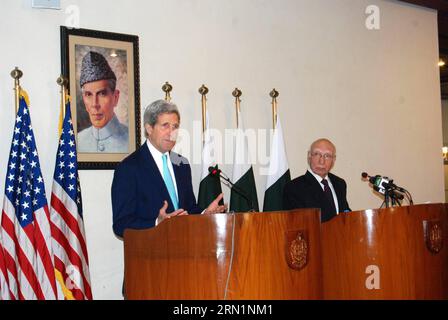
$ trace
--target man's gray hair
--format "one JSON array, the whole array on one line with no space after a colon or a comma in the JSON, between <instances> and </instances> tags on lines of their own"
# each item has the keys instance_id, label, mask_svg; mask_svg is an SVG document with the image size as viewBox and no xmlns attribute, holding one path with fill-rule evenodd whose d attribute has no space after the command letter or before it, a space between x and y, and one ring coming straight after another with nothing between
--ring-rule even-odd
<instances>
[{"instance_id":1,"label":"man's gray hair","mask_svg":"<svg viewBox=\"0 0 448 320\"><path fill-rule=\"evenodd\" d=\"M149 124L152 128L156 123L159 115L166 113L175 113L178 117L180 122L180 114L177 105L173 103L160 99L162 100L157 100L153 102L147 106L144 112L144 125ZM145 131L145 138L149 137L145 129Z\"/></svg>"}]
</instances>

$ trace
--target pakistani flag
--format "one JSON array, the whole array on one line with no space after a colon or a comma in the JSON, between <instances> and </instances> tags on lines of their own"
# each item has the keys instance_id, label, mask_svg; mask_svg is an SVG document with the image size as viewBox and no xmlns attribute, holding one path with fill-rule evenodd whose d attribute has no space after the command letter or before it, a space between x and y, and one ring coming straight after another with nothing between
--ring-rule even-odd
<instances>
[{"instance_id":1,"label":"pakistani flag","mask_svg":"<svg viewBox=\"0 0 448 320\"><path fill-rule=\"evenodd\" d=\"M231 190L230 205L230 210L237 212L246 212L252 209L259 211L256 189L253 170L250 160L247 140L244 134L244 127L241 112L238 112L239 125L238 126L236 136L236 144L234 156L233 175L233 181L235 185Z\"/></svg>"},{"instance_id":2,"label":"pakistani flag","mask_svg":"<svg viewBox=\"0 0 448 320\"><path fill-rule=\"evenodd\" d=\"M273 138L271 148L271 152L268 175L263 207L263 211L277 211L283 209L282 200L282 195L285 184L291 180L289 167L288 164L285 147L282 128L279 115L277 117L276 126L274 130Z\"/></svg>"},{"instance_id":3,"label":"pakistani flag","mask_svg":"<svg viewBox=\"0 0 448 320\"><path fill-rule=\"evenodd\" d=\"M215 166L216 169L213 150L213 138L209 131L209 120L208 113L206 110L206 125L204 135L204 141L202 155L202 171L201 180L199 188L198 200L198 204L201 209L206 209L213 200L222 192L220 180L219 175L211 175L207 169L211 166ZM219 204L223 204L223 200L221 200Z\"/></svg>"}]
</instances>

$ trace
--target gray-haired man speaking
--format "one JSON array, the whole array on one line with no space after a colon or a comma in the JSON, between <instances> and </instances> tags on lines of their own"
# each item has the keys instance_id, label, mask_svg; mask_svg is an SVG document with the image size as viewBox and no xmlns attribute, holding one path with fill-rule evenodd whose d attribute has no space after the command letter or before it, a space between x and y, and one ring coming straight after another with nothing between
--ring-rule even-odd
<instances>
[{"instance_id":1,"label":"gray-haired man speaking","mask_svg":"<svg viewBox=\"0 0 448 320\"><path fill-rule=\"evenodd\" d=\"M82 91L82 99L92 125L78 133L78 152L128 153L129 149L129 138L128 127L119 122L115 114L114 109L118 103L120 92L116 88L116 83L117 79L115 74L104 57L99 53L90 50L83 58L80 79L80 84Z\"/></svg>"},{"instance_id":2,"label":"gray-haired man speaking","mask_svg":"<svg viewBox=\"0 0 448 320\"><path fill-rule=\"evenodd\" d=\"M197 203L193 192L191 170L188 160L175 152L171 151L175 145L177 134L180 124L180 114L176 105L164 100L156 100L145 109L144 116L144 123L146 142L138 149L122 161L115 170L112 189L113 229L117 236L122 237L125 229L143 229L153 227L165 219L180 215L204 213L209 214L223 212L227 209L227 205L219 205L220 200L224 197L222 193L205 208L200 208Z\"/></svg>"}]
</instances>

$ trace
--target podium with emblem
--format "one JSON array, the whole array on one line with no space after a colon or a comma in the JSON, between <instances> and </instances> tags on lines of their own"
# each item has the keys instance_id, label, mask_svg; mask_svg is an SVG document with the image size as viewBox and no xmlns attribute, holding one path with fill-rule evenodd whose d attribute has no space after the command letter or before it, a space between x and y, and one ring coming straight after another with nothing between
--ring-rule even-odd
<instances>
[{"instance_id":1,"label":"podium with emblem","mask_svg":"<svg viewBox=\"0 0 448 320\"><path fill-rule=\"evenodd\" d=\"M126 230L124 234L125 266L125 290L127 299L315 299L322 298L320 227L320 215L318 209L306 209L287 212L219 214L182 216L166 220L156 227L145 230Z\"/></svg>"},{"instance_id":2,"label":"podium with emblem","mask_svg":"<svg viewBox=\"0 0 448 320\"><path fill-rule=\"evenodd\" d=\"M338 216L322 225L321 236L322 241L323 277L324 299L448 299L448 208L446 204L425 204L373 210L357 211Z\"/></svg>"},{"instance_id":3,"label":"podium with emblem","mask_svg":"<svg viewBox=\"0 0 448 320\"><path fill-rule=\"evenodd\" d=\"M124 236L125 262L125 290L127 299L351 299L448 299L448 207L442 203L350 212L341 214L329 221L321 224L319 209L303 209L275 212L180 216L174 219L166 220L157 227L145 230L126 230Z\"/></svg>"}]
</instances>

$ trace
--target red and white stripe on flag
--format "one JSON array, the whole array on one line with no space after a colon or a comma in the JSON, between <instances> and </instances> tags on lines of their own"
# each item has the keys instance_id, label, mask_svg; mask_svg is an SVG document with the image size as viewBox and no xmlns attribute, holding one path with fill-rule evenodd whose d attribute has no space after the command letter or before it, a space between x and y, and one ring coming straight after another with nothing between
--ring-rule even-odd
<instances>
[{"instance_id":1,"label":"red and white stripe on flag","mask_svg":"<svg viewBox=\"0 0 448 320\"><path fill-rule=\"evenodd\" d=\"M76 148L70 112L70 105L67 104L57 153L51 199L51 229L55 269L61 273L63 280L63 290L65 293L69 292L73 298L78 300L87 299L92 299L92 295L90 282L88 257L82 213L82 205L77 166Z\"/></svg>"},{"instance_id":2,"label":"red and white stripe on flag","mask_svg":"<svg viewBox=\"0 0 448 320\"><path fill-rule=\"evenodd\" d=\"M3 250L2 246L0 246L0 300L9 300L10 298L9 287L7 279L7 273L4 259Z\"/></svg>"}]
</instances>

